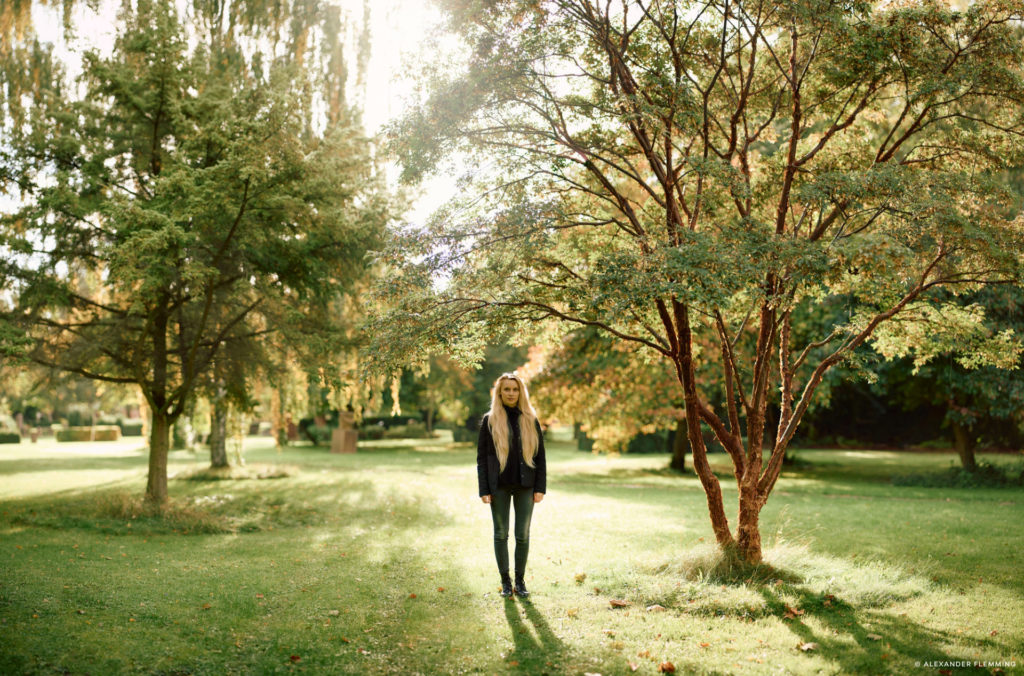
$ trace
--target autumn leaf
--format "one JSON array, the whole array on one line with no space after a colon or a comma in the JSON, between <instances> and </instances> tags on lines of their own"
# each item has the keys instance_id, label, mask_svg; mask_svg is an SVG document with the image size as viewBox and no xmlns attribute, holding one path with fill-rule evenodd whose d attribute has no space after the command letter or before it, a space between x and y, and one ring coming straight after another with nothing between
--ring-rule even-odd
<instances>
[{"instance_id":1,"label":"autumn leaf","mask_svg":"<svg viewBox=\"0 0 1024 676\"><path fill-rule=\"evenodd\" d=\"M662 612L666 610L666 608L658 604L654 604L647 607L646 610L649 612Z\"/></svg>"},{"instance_id":2,"label":"autumn leaf","mask_svg":"<svg viewBox=\"0 0 1024 676\"><path fill-rule=\"evenodd\" d=\"M587 575L586 573L580 573L575 575L575 580L577 584L581 585L585 582Z\"/></svg>"},{"instance_id":3,"label":"autumn leaf","mask_svg":"<svg viewBox=\"0 0 1024 676\"><path fill-rule=\"evenodd\" d=\"M265 595L258 593L255 595L255 598L259 599L263 599Z\"/></svg>"},{"instance_id":4,"label":"autumn leaf","mask_svg":"<svg viewBox=\"0 0 1024 676\"><path fill-rule=\"evenodd\" d=\"M989 635L992 636L997 636L999 632L997 631L999 630L992 630Z\"/></svg>"},{"instance_id":5,"label":"autumn leaf","mask_svg":"<svg viewBox=\"0 0 1024 676\"><path fill-rule=\"evenodd\" d=\"M204 603L202 607L202 610L208 610L212 607L210 603Z\"/></svg>"},{"instance_id":6,"label":"autumn leaf","mask_svg":"<svg viewBox=\"0 0 1024 676\"><path fill-rule=\"evenodd\" d=\"M514 667L519 666L519 662L514 660L513 660L506 663L510 666Z\"/></svg>"},{"instance_id":7,"label":"autumn leaf","mask_svg":"<svg viewBox=\"0 0 1024 676\"><path fill-rule=\"evenodd\" d=\"M340 637L340 640L345 643L349 643L352 641L346 637Z\"/></svg>"},{"instance_id":8,"label":"autumn leaf","mask_svg":"<svg viewBox=\"0 0 1024 676\"><path fill-rule=\"evenodd\" d=\"M417 598L417 595L414 593L410 593L408 597L409 599L413 599Z\"/></svg>"},{"instance_id":9,"label":"autumn leaf","mask_svg":"<svg viewBox=\"0 0 1024 676\"><path fill-rule=\"evenodd\" d=\"M645 650L637 652L637 657L648 658L650 658L650 654L649 650Z\"/></svg>"},{"instance_id":10,"label":"autumn leaf","mask_svg":"<svg viewBox=\"0 0 1024 676\"><path fill-rule=\"evenodd\" d=\"M329 610L327 614L332 617L336 617L340 615L340 611L336 609L332 610Z\"/></svg>"},{"instance_id":11,"label":"autumn leaf","mask_svg":"<svg viewBox=\"0 0 1024 676\"><path fill-rule=\"evenodd\" d=\"M624 600L616 599L611 599L609 602L611 607L616 608L621 608L631 606L630 602Z\"/></svg>"},{"instance_id":12,"label":"autumn leaf","mask_svg":"<svg viewBox=\"0 0 1024 676\"><path fill-rule=\"evenodd\" d=\"M872 633L868 633L866 637L871 640L876 641L878 641L884 638L880 635Z\"/></svg>"},{"instance_id":13,"label":"autumn leaf","mask_svg":"<svg viewBox=\"0 0 1024 676\"><path fill-rule=\"evenodd\" d=\"M706 642L702 642L699 644L701 648L708 648L710 645L710 643Z\"/></svg>"},{"instance_id":14,"label":"autumn leaf","mask_svg":"<svg viewBox=\"0 0 1024 676\"><path fill-rule=\"evenodd\" d=\"M297 655L291 655L289 659L292 663L296 663L300 661L301 657Z\"/></svg>"},{"instance_id":15,"label":"autumn leaf","mask_svg":"<svg viewBox=\"0 0 1024 676\"><path fill-rule=\"evenodd\" d=\"M786 612L784 617L787 619L793 619L804 614L803 610L793 608L787 604L785 607Z\"/></svg>"},{"instance_id":16,"label":"autumn leaf","mask_svg":"<svg viewBox=\"0 0 1024 676\"><path fill-rule=\"evenodd\" d=\"M445 591L445 587L438 587L437 590L439 592L443 592Z\"/></svg>"},{"instance_id":17,"label":"autumn leaf","mask_svg":"<svg viewBox=\"0 0 1024 676\"><path fill-rule=\"evenodd\" d=\"M818 644L814 642L802 642L797 645L798 649L804 652L807 652L815 650L818 648Z\"/></svg>"},{"instance_id":18,"label":"autumn leaf","mask_svg":"<svg viewBox=\"0 0 1024 676\"><path fill-rule=\"evenodd\" d=\"M566 613L568 617L573 618L577 616L579 611L578 612L578 608L576 608L566 609Z\"/></svg>"},{"instance_id":19,"label":"autumn leaf","mask_svg":"<svg viewBox=\"0 0 1024 676\"><path fill-rule=\"evenodd\" d=\"M666 661L659 664L659 672L664 673L675 673L675 668L674 664L668 661Z\"/></svg>"}]
</instances>

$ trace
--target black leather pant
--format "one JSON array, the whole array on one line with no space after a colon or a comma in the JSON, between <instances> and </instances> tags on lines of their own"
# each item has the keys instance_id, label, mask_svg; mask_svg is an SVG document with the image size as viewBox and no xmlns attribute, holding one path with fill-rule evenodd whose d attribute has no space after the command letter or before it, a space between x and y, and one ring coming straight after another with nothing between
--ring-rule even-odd
<instances>
[{"instance_id":1,"label":"black leather pant","mask_svg":"<svg viewBox=\"0 0 1024 676\"><path fill-rule=\"evenodd\" d=\"M515 574L518 579L524 576L529 548L529 532L534 503L532 487L499 486L493 495L490 504L493 522L495 555L500 574L505 577L509 572L508 544L510 508L514 503L515 515Z\"/></svg>"}]
</instances>

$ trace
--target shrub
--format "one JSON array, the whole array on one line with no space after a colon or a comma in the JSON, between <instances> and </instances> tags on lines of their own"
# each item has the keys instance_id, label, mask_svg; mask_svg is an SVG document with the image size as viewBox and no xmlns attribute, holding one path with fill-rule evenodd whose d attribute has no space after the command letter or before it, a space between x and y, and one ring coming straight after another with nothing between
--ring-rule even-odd
<instances>
[{"instance_id":1,"label":"shrub","mask_svg":"<svg viewBox=\"0 0 1024 676\"><path fill-rule=\"evenodd\" d=\"M316 445L325 445L330 443L333 427L326 425L313 425L306 426L305 431L306 436Z\"/></svg>"},{"instance_id":2,"label":"shrub","mask_svg":"<svg viewBox=\"0 0 1024 676\"><path fill-rule=\"evenodd\" d=\"M121 436L130 437L142 436L144 424L142 420L138 419L125 419L118 424L121 431Z\"/></svg>"},{"instance_id":3,"label":"shrub","mask_svg":"<svg viewBox=\"0 0 1024 676\"><path fill-rule=\"evenodd\" d=\"M1006 467L980 462L974 471L969 471L960 466L952 466L943 472L935 473L907 474L893 476L892 481L893 485L933 488L1017 488L1024 487L1024 464L1019 463L1014 467Z\"/></svg>"},{"instance_id":4,"label":"shrub","mask_svg":"<svg viewBox=\"0 0 1024 676\"><path fill-rule=\"evenodd\" d=\"M21 439L19 434L15 432L0 432L0 443L20 443Z\"/></svg>"},{"instance_id":5,"label":"shrub","mask_svg":"<svg viewBox=\"0 0 1024 676\"><path fill-rule=\"evenodd\" d=\"M371 425L373 426L361 427L358 430L359 438L367 440L379 440L384 438L387 431L385 427L378 425Z\"/></svg>"},{"instance_id":6,"label":"shrub","mask_svg":"<svg viewBox=\"0 0 1024 676\"><path fill-rule=\"evenodd\" d=\"M397 425L387 429L384 433L383 438L390 439L410 438L415 439L419 439L434 438L435 434L427 431L426 427L423 423L412 421L408 424L404 425Z\"/></svg>"},{"instance_id":7,"label":"shrub","mask_svg":"<svg viewBox=\"0 0 1024 676\"><path fill-rule=\"evenodd\" d=\"M115 441L121 439L121 431L119 427L115 426L96 426L95 428L89 427L73 427L66 429L60 429L55 432L55 439L59 442L92 441Z\"/></svg>"}]
</instances>

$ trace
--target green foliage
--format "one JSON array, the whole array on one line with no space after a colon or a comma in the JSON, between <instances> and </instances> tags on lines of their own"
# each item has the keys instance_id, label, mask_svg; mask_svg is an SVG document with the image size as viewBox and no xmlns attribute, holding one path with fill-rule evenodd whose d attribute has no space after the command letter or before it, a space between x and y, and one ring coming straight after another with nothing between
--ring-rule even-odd
<instances>
[{"instance_id":1,"label":"green foliage","mask_svg":"<svg viewBox=\"0 0 1024 676\"><path fill-rule=\"evenodd\" d=\"M288 350L312 369L330 364L352 341L336 318L341 297L367 274L365 252L376 245L391 207L377 177L367 141L338 90L339 61L325 68L294 44L295 53L266 64L219 19L204 26L208 4L184 23L171 0L152 0L124 9L110 56L93 51L82 54L81 88L72 93L51 89L40 90L25 124L8 125L0 160L0 185L22 191L22 205L0 218L0 249L11 253L0 270L0 283L15 305L0 314L0 339L11 339L7 352L24 351L24 338L33 340L28 359L99 380L140 386L156 419L171 424L190 407L197 392L221 392L242 406L250 405L246 383L273 364L269 352ZM319 45L338 47L336 32ZM150 446L159 456L166 440L157 440ZM245 3L235 3L230 12L248 11ZM323 9L338 22L337 10ZM256 38L250 46L268 47Z\"/></svg>"},{"instance_id":2,"label":"green foliage","mask_svg":"<svg viewBox=\"0 0 1024 676\"><path fill-rule=\"evenodd\" d=\"M13 432L8 432L4 431L0 433L0 443L12 443L16 444L21 442L21 437L19 433Z\"/></svg>"},{"instance_id":3,"label":"green foliage","mask_svg":"<svg viewBox=\"0 0 1024 676\"><path fill-rule=\"evenodd\" d=\"M119 427L115 426L110 426L98 425L94 427L75 427L57 430L54 435L56 441L60 442L105 441L115 441L121 438L121 432Z\"/></svg>"},{"instance_id":4,"label":"green foliage","mask_svg":"<svg viewBox=\"0 0 1024 676\"><path fill-rule=\"evenodd\" d=\"M953 466L942 472L900 474L892 477L893 484L897 486L912 486L930 488L1024 488L1024 463L1018 463L1016 467L1009 467L980 461L974 470L968 470L960 466Z\"/></svg>"},{"instance_id":5,"label":"green foliage","mask_svg":"<svg viewBox=\"0 0 1024 676\"><path fill-rule=\"evenodd\" d=\"M465 45L466 63L434 73L421 106L392 127L393 146L411 180L439 167L447 156L466 166L462 193L422 227L398 231L381 258L390 271L378 290L386 300L374 322L371 358L384 368L439 352L464 362L479 361L482 342L497 334L553 343L575 328L603 331L615 344L646 348L679 383L687 421L709 426L734 463L732 476L757 479L741 496L741 518L753 519L776 484L786 450L828 372L839 364L856 364L869 339L890 356L921 348L923 357L952 349L971 367L1013 365L1020 353L1020 336L951 298L991 285L1020 283L1024 269L1024 217L1003 173L1024 164L1024 54L1017 3L979 1L960 11L935 2L898 3L803 0L783 4L748 1L713 4L522 0L508 3L446 3L451 27ZM688 433L720 545L732 539L717 479L708 470L696 425ZM756 521L736 530L756 550ZM825 321L797 327L801 314Z\"/></svg>"}]
</instances>

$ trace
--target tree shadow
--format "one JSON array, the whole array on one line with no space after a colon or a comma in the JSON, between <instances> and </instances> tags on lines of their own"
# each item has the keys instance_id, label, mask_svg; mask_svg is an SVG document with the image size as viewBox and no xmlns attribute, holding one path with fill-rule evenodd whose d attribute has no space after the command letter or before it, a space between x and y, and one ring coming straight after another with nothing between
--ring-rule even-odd
<instances>
[{"instance_id":1,"label":"tree shadow","mask_svg":"<svg viewBox=\"0 0 1024 676\"><path fill-rule=\"evenodd\" d=\"M508 598L504 600L504 610L514 642L514 650L506 657L507 663L520 673L534 674L560 670L567 653L567 646L554 633L543 614L532 601Z\"/></svg>"},{"instance_id":2,"label":"tree shadow","mask_svg":"<svg viewBox=\"0 0 1024 676\"><path fill-rule=\"evenodd\" d=\"M951 655L937 647L947 642L964 641L965 637L945 631L929 628L902 616L895 616L880 609L858 609L839 598L829 594L823 595L791 585L776 587L762 586L758 591L767 604L765 614L779 617L799 641L793 647L798 650L805 648L838 665L842 673L877 673L899 669L900 662L946 662L966 659L964 655ZM984 639L973 639L972 648L1002 650L996 642Z\"/></svg>"}]
</instances>

